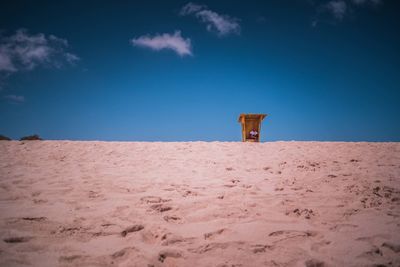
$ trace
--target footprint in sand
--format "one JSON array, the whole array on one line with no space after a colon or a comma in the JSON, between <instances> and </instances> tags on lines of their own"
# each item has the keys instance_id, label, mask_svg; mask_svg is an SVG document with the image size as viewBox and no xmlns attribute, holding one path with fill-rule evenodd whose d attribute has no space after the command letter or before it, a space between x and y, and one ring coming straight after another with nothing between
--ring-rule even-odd
<instances>
[{"instance_id":1,"label":"footprint in sand","mask_svg":"<svg viewBox=\"0 0 400 267\"><path fill-rule=\"evenodd\" d=\"M100 236L104 236L117 235L120 233L117 229L113 229L105 231L102 229L93 229L93 227L82 226L81 222L77 221L67 225L61 225L57 223L49 226L55 230L51 230L49 233L55 237L65 239L69 239L71 238L79 241L86 242L92 239Z\"/></svg>"},{"instance_id":2,"label":"footprint in sand","mask_svg":"<svg viewBox=\"0 0 400 267\"><path fill-rule=\"evenodd\" d=\"M154 196L145 196L140 199L141 201L147 203L147 204L150 203L161 203L171 201L170 199L164 199L160 197Z\"/></svg>"},{"instance_id":3,"label":"footprint in sand","mask_svg":"<svg viewBox=\"0 0 400 267\"><path fill-rule=\"evenodd\" d=\"M197 238L192 237L188 238L186 238L170 233L165 233L161 238L162 241L161 245L163 246L176 245L182 243L193 243L193 241Z\"/></svg>"},{"instance_id":4,"label":"footprint in sand","mask_svg":"<svg viewBox=\"0 0 400 267\"><path fill-rule=\"evenodd\" d=\"M75 226L71 225L73 226L60 226L54 233L54 234L59 235L64 237L67 236L71 236L83 234L88 229L83 228L79 226Z\"/></svg>"},{"instance_id":5,"label":"footprint in sand","mask_svg":"<svg viewBox=\"0 0 400 267\"><path fill-rule=\"evenodd\" d=\"M49 201L45 199L33 199L33 203L36 204L41 204L46 203Z\"/></svg>"},{"instance_id":6,"label":"footprint in sand","mask_svg":"<svg viewBox=\"0 0 400 267\"><path fill-rule=\"evenodd\" d=\"M290 190L297 191L305 189L301 186L299 186L297 187L290 188L292 189Z\"/></svg>"},{"instance_id":7,"label":"footprint in sand","mask_svg":"<svg viewBox=\"0 0 400 267\"><path fill-rule=\"evenodd\" d=\"M150 208L155 211L162 213L167 211L172 210L172 207L164 205L165 204L153 204L155 205L151 205Z\"/></svg>"},{"instance_id":8,"label":"footprint in sand","mask_svg":"<svg viewBox=\"0 0 400 267\"><path fill-rule=\"evenodd\" d=\"M159 245L168 237L173 234L167 229L163 227L149 227L151 228L147 228L140 232L141 238L144 243L154 245L156 244Z\"/></svg>"},{"instance_id":9,"label":"footprint in sand","mask_svg":"<svg viewBox=\"0 0 400 267\"><path fill-rule=\"evenodd\" d=\"M174 191L177 189L173 188L165 188L162 190L167 191Z\"/></svg>"},{"instance_id":10,"label":"footprint in sand","mask_svg":"<svg viewBox=\"0 0 400 267\"><path fill-rule=\"evenodd\" d=\"M270 250L274 249L274 246L269 245L257 244L252 246L252 252L255 254L260 253L264 253L268 250Z\"/></svg>"},{"instance_id":11,"label":"footprint in sand","mask_svg":"<svg viewBox=\"0 0 400 267\"><path fill-rule=\"evenodd\" d=\"M317 252L319 252L321 248L325 248L324 247L329 245L333 242L326 240L322 240L322 241L314 243L311 246L311 250Z\"/></svg>"},{"instance_id":12,"label":"footprint in sand","mask_svg":"<svg viewBox=\"0 0 400 267\"><path fill-rule=\"evenodd\" d=\"M183 257L183 253L181 251L173 249L167 249L159 252L158 257L158 261L162 262L162 263L168 258L179 258Z\"/></svg>"},{"instance_id":13,"label":"footprint in sand","mask_svg":"<svg viewBox=\"0 0 400 267\"><path fill-rule=\"evenodd\" d=\"M33 237L27 236L21 236L17 237L13 237L5 238L2 240L6 243L22 243L30 241L30 240L34 238Z\"/></svg>"},{"instance_id":14,"label":"footprint in sand","mask_svg":"<svg viewBox=\"0 0 400 267\"><path fill-rule=\"evenodd\" d=\"M80 261L84 261L85 259L89 258L88 256L80 255L72 255L68 256L60 256L58 260L60 264L61 263L65 263L70 264L74 262Z\"/></svg>"},{"instance_id":15,"label":"footprint in sand","mask_svg":"<svg viewBox=\"0 0 400 267\"><path fill-rule=\"evenodd\" d=\"M224 231L225 233L226 229L220 229L212 232L206 233L204 235L204 239L211 239L215 237L216 236L221 235Z\"/></svg>"},{"instance_id":16,"label":"footprint in sand","mask_svg":"<svg viewBox=\"0 0 400 267\"><path fill-rule=\"evenodd\" d=\"M376 234L376 235L360 237L356 238L356 241L361 241L366 242L370 244L376 243L375 242L375 240L378 239L386 239L390 238L390 236L386 234Z\"/></svg>"},{"instance_id":17,"label":"footprint in sand","mask_svg":"<svg viewBox=\"0 0 400 267\"><path fill-rule=\"evenodd\" d=\"M269 233L269 236L284 236L288 237L288 236L292 237L303 236L309 237L310 236L316 236L317 234L316 232L310 231L289 230L288 230L280 230Z\"/></svg>"},{"instance_id":18,"label":"footprint in sand","mask_svg":"<svg viewBox=\"0 0 400 267\"><path fill-rule=\"evenodd\" d=\"M400 243L384 242L382 245L382 247L384 247L388 248L396 253L399 253L400 251Z\"/></svg>"},{"instance_id":19,"label":"footprint in sand","mask_svg":"<svg viewBox=\"0 0 400 267\"><path fill-rule=\"evenodd\" d=\"M360 210L358 209L350 209L346 210L343 214L343 217L347 218L355 214L359 213Z\"/></svg>"},{"instance_id":20,"label":"footprint in sand","mask_svg":"<svg viewBox=\"0 0 400 267\"><path fill-rule=\"evenodd\" d=\"M121 236L123 237L127 236L128 233L136 232L144 229L144 226L140 224L136 224L138 225L134 225L127 228L121 232Z\"/></svg>"},{"instance_id":21,"label":"footprint in sand","mask_svg":"<svg viewBox=\"0 0 400 267\"><path fill-rule=\"evenodd\" d=\"M40 222L42 222L48 219L45 217L23 217L20 219L27 221Z\"/></svg>"},{"instance_id":22,"label":"footprint in sand","mask_svg":"<svg viewBox=\"0 0 400 267\"><path fill-rule=\"evenodd\" d=\"M330 230L335 231L344 231L346 228L348 231L352 231L355 230L353 229L358 227L358 225L350 224L340 224L330 227Z\"/></svg>"},{"instance_id":23,"label":"footprint in sand","mask_svg":"<svg viewBox=\"0 0 400 267\"><path fill-rule=\"evenodd\" d=\"M315 237L319 234L317 232L313 231L309 231L289 230L278 230L280 231L275 231L270 233L269 236L273 238L279 238L275 240L274 239L273 243L276 243L284 241L295 238L308 238Z\"/></svg>"},{"instance_id":24,"label":"footprint in sand","mask_svg":"<svg viewBox=\"0 0 400 267\"><path fill-rule=\"evenodd\" d=\"M234 241L230 242L216 242L205 244L207 245L202 245L196 248L189 248L188 250L193 253L202 254L204 253L222 249L226 249L230 247L235 247L239 249L242 248L245 243L246 242L238 241Z\"/></svg>"},{"instance_id":25,"label":"footprint in sand","mask_svg":"<svg viewBox=\"0 0 400 267\"><path fill-rule=\"evenodd\" d=\"M167 215L163 217L164 220L168 222L177 222L181 221L181 218L177 216L173 215L169 216Z\"/></svg>"},{"instance_id":26,"label":"footprint in sand","mask_svg":"<svg viewBox=\"0 0 400 267\"><path fill-rule=\"evenodd\" d=\"M308 164L312 167L319 167L320 165L320 163L318 162L308 162Z\"/></svg>"},{"instance_id":27,"label":"footprint in sand","mask_svg":"<svg viewBox=\"0 0 400 267\"><path fill-rule=\"evenodd\" d=\"M32 197L36 197L40 195L42 193L40 191L36 191L31 194Z\"/></svg>"},{"instance_id":28,"label":"footprint in sand","mask_svg":"<svg viewBox=\"0 0 400 267\"><path fill-rule=\"evenodd\" d=\"M135 252L136 254L139 250L137 248L133 247L128 247L124 248L115 252L112 255L111 253L111 258L113 259L117 259L129 254L131 253L129 252Z\"/></svg>"},{"instance_id":29,"label":"footprint in sand","mask_svg":"<svg viewBox=\"0 0 400 267\"><path fill-rule=\"evenodd\" d=\"M33 217L27 216L25 217L15 218L11 218L5 219L5 223L8 225L12 225L13 228L21 228L19 229L29 228L30 230L35 229L42 231L44 229L49 229L48 227L54 226L54 223L49 222L47 218L45 217Z\"/></svg>"},{"instance_id":30,"label":"footprint in sand","mask_svg":"<svg viewBox=\"0 0 400 267\"><path fill-rule=\"evenodd\" d=\"M237 186L237 184L241 181L238 179L231 179L230 182L232 183L223 185L226 187L227 187L231 188Z\"/></svg>"},{"instance_id":31,"label":"footprint in sand","mask_svg":"<svg viewBox=\"0 0 400 267\"><path fill-rule=\"evenodd\" d=\"M311 209L303 209L295 208L295 209L291 211L287 211L286 214L286 215L291 216L289 215L294 215L298 217L304 217L305 219L309 219L317 214Z\"/></svg>"},{"instance_id":32,"label":"footprint in sand","mask_svg":"<svg viewBox=\"0 0 400 267\"><path fill-rule=\"evenodd\" d=\"M98 192L90 190L88 193L88 198L89 198L93 199L98 198L103 196Z\"/></svg>"},{"instance_id":33,"label":"footprint in sand","mask_svg":"<svg viewBox=\"0 0 400 267\"><path fill-rule=\"evenodd\" d=\"M306 261L305 264L306 267L323 267L327 265L322 261L315 259L310 259Z\"/></svg>"},{"instance_id":34,"label":"footprint in sand","mask_svg":"<svg viewBox=\"0 0 400 267\"><path fill-rule=\"evenodd\" d=\"M376 258L378 258L382 257L383 254L381 249L375 246L372 246L370 250L366 251L356 257L362 258L366 258L371 261L372 261Z\"/></svg>"},{"instance_id":35,"label":"footprint in sand","mask_svg":"<svg viewBox=\"0 0 400 267\"><path fill-rule=\"evenodd\" d=\"M198 194L198 193L191 190L185 190L182 194L183 197L193 196L197 196Z\"/></svg>"}]
</instances>

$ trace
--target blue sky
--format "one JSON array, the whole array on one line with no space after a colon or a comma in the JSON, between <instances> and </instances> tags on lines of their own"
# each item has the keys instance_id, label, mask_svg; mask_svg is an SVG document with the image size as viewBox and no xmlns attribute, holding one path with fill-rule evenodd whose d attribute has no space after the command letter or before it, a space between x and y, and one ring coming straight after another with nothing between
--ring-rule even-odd
<instances>
[{"instance_id":1,"label":"blue sky","mask_svg":"<svg viewBox=\"0 0 400 267\"><path fill-rule=\"evenodd\" d=\"M381 0L343 0L313 1L309 0L257 1L83 1L13 1L2 1L0 12L0 133L15 139L35 133L46 139L158 141L241 141L241 130L237 119L240 113L266 113L270 115L264 120L261 136L263 141L289 140L354 141L400 141L400 52L399 17L400 5L397 1Z\"/></svg>"}]
</instances>

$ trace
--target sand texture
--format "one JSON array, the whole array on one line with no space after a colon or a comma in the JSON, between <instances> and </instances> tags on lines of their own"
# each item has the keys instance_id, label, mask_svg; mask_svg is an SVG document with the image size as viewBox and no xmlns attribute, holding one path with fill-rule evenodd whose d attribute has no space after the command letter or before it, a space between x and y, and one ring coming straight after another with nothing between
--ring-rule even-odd
<instances>
[{"instance_id":1,"label":"sand texture","mask_svg":"<svg viewBox=\"0 0 400 267\"><path fill-rule=\"evenodd\" d=\"M83 142L61 141L0 141L0 266L257 266L400 266L400 143L282 142L262 143L218 142Z\"/></svg>"}]
</instances>

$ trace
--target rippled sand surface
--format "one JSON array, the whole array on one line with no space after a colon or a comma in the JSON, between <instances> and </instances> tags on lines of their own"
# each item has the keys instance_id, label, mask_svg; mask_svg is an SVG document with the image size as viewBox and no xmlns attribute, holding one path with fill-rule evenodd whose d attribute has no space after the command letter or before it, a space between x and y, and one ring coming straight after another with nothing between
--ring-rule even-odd
<instances>
[{"instance_id":1,"label":"rippled sand surface","mask_svg":"<svg viewBox=\"0 0 400 267\"><path fill-rule=\"evenodd\" d=\"M218 142L136 142L0 141L0 266L309 266L400 266L400 143L284 142L260 143Z\"/></svg>"}]
</instances>

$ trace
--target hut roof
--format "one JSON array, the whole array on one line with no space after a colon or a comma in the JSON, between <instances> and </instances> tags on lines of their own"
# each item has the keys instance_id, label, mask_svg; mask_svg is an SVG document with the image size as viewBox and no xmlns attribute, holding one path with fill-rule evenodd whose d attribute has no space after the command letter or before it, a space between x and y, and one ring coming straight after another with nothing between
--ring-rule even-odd
<instances>
[{"instance_id":1,"label":"hut roof","mask_svg":"<svg viewBox=\"0 0 400 267\"><path fill-rule=\"evenodd\" d=\"M238 117L238 122L241 123L245 120L243 119L258 119L262 120L268 115L266 114L240 114L239 119Z\"/></svg>"}]
</instances>

